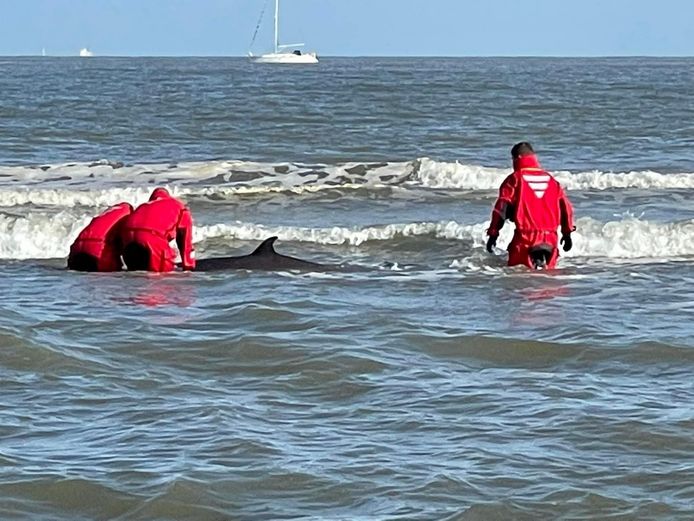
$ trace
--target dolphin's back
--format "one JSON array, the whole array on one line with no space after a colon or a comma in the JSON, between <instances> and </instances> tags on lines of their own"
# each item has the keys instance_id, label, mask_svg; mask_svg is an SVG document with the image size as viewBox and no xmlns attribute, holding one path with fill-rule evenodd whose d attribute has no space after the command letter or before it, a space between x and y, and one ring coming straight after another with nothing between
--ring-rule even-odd
<instances>
[{"instance_id":1,"label":"dolphin's back","mask_svg":"<svg viewBox=\"0 0 694 521\"><path fill-rule=\"evenodd\" d=\"M250 255L230 257L222 257L197 260L195 271L217 271L241 269L252 270L267 270L271 271L292 270L315 271L323 271L331 267L280 254L275 251L274 246L277 236L266 238Z\"/></svg>"}]
</instances>

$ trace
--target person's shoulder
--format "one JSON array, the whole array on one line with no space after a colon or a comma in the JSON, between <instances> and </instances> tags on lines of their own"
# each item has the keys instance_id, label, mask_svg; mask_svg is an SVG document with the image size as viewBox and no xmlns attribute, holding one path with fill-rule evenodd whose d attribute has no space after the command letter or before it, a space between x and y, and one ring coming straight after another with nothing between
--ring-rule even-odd
<instances>
[{"instance_id":1,"label":"person's shoulder","mask_svg":"<svg viewBox=\"0 0 694 521\"><path fill-rule=\"evenodd\" d=\"M544 171L544 172L548 177L549 175L550 183L557 187L560 193L564 194L564 188L562 184L555 176L552 172L548 171Z\"/></svg>"},{"instance_id":2,"label":"person's shoulder","mask_svg":"<svg viewBox=\"0 0 694 521\"><path fill-rule=\"evenodd\" d=\"M551 171L544 168L540 167L533 172L533 174L543 176L547 176L551 179L555 179L554 175Z\"/></svg>"},{"instance_id":3,"label":"person's shoulder","mask_svg":"<svg viewBox=\"0 0 694 521\"><path fill-rule=\"evenodd\" d=\"M556 182L558 183L556 184L560 184L553 172L552 172L548 170L543 170L543 173L549 176L549 178Z\"/></svg>"}]
</instances>

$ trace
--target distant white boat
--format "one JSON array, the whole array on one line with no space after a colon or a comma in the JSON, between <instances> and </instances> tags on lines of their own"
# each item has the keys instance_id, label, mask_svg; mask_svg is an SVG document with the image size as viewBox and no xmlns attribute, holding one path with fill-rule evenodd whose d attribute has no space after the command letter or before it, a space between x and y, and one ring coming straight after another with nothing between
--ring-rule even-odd
<instances>
[{"instance_id":1,"label":"distant white boat","mask_svg":"<svg viewBox=\"0 0 694 521\"><path fill-rule=\"evenodd\" d=\"M88 49L89 48L82 48L79 52L79 56L82 57L91 57L93 56L93 52Z\"/></svg>"},{"instance_id":2,"label":"distant white boat","mask_svg":"<svg viewBox=\"0 0 694 521\"><path fill-rule=\"evenodd\" d=\"M274 52L263 54L259 56L255 56L249 51L249 57L253 62L258 63L297 64L309 64L318 63L318 58L316 52L309 52L305 53L295 48L304 46L304 43L294 44L279 44L279 0L275 0L274 31ZM257 27L250 46L252 46L258 31Z\"/></svg>"}]
</instances>

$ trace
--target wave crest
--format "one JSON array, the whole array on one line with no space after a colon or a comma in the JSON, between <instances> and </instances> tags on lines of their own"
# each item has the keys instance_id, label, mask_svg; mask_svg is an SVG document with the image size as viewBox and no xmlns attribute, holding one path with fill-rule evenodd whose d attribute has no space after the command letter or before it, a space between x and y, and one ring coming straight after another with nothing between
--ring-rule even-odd
<instances>
[{"instance_id":1,"label":"wave crest","mask_svg":"<svg viewBox=\"0 0 694 521\"><path fill-rule=\"evenodd\" d=\"M103 207L125 200L137 203L146 199L153 186L165 186L178 196L200 196L215 199L228 199L240 195L285 192L299 194L331 190L376 189L387 187L481 191L496 190L510 169L436 161L425 157L412 161L383 163L351 163L331 165L276 164L233 161L124 166L118 163L104 162L33 167L0 167L0 205L5 208L30 204L57 207ZM553 173L567 190L601 190L620 189L665 190L694 188L694 173L667 174L650 171L616 173L595 171L575 172L560 171Z\"/></svg>"},{"instance_id":2,"label":"wave crest","mask_svg":"<svg viewBox=\"0 0 694 521\"><path fill-rule=\"evenodd\" d=\"M438 240L465 242L465 249L482 251L486 240L485 231L489 222L466 224L451 221L437 222L397 223L358 227L340 227L320 228L289 226L271 226L245 222L223 223L194 227L194 240L199 250L204 252L207 241L219 239L250 241L260 241L275 234L283 241L289 241L327 245L366 246L372 242L384 243L428 236ZM603 223L588 217L577 220L578 231L574 235L574 249L563 256L572 257L602 257L616 259L634 259L638 258L661 259L694 255L694 220L671 223L659 223L628 216L618 220ZM76 215L66 210L58 213L37 212L25 217L0 213L0 259L66 258L71 243L92 216L86 214ZM513 225L502 229L498 244L501 248L512 239Z\"/></svg>"}]
</instances>

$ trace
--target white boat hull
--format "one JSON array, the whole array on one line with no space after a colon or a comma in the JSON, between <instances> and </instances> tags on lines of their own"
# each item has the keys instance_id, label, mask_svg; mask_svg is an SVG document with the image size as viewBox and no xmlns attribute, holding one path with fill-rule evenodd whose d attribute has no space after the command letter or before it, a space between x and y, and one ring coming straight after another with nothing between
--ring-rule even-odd
<instances>
[{"instance_id":1,"label":"white boat hull","mask_svg":"<svg viewBox=\"0 0 694 521\"><path fill-rule=\"evenodd\" d=\"M283 64L311 64L318 63L318 56L314 53L303 53L299 55L292 53L280 52L282 53L270 53L257 56L250 56L251 60L256 63Z\"/></svg>"}]
</instances>

